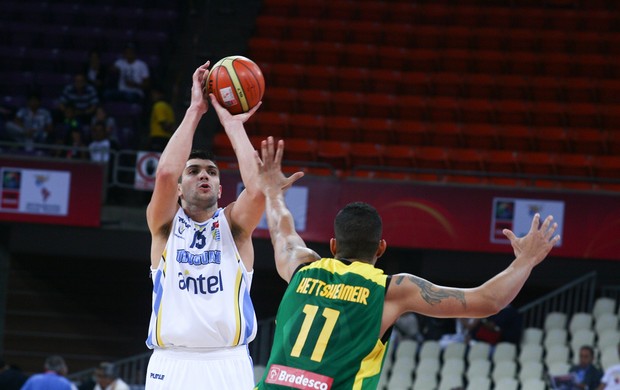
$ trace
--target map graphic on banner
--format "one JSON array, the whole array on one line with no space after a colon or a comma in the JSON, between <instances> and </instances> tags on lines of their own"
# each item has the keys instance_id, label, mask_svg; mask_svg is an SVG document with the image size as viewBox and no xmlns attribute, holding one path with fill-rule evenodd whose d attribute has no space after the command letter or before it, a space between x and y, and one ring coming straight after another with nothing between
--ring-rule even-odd
<instances>
[{"instance_id":1,"label":"map graphic on banner","mask_svg":"<svg viewBox=\"0 0 620 390\"><path fill-rule=\"evenodd\" d=\"M68 210L71 175L68 171L37 170L18 168L1 168L0 175L2 179L0 190L0 211L18 213L63 216L68 215Z\"/></svg>"},{"instance_id":2,"label":"map graphic on banner","mask_svg":"<svg viewBox=\"0 0 620 390\"><path fill-rule=\"evenodd\" d=\"M286 204L293 216L296 230L298 233L306 230L307 213L308 203L308 187L300 186L292 186L284 194ZM256 229L268 229L268 226L264 212ZM244 188L243 183L239 182L237 186L237 198Z\"/></svg>"},{"instance_id":3,"label":"map graphic on banner","mask_svg":"<svg viewBox=\"0 0 620 390\"><path fill-rule=\"evenodd\" d=\"M542 222L547 216L552 215L559 228L554 232L562 237L564 214L564 201L556 201L513 198L493 198L493 205L491 223L490 241L494 243L511 243L501 231L506 228L512 230L518 238L527 234L530 229L532 219L535 213L540 213ZM562 240L556 245L561 246Z\"/></svg>"}]
</instances>

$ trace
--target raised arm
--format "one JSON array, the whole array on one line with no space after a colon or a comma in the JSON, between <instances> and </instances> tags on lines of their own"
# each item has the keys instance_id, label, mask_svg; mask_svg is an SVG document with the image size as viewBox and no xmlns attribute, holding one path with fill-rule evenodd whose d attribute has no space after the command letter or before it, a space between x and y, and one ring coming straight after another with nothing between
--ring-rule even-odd
<instances>
[{"instance_id":1,"label":"raised arm","mask_svg":"<svg viewBox=\"0 0 620 390\"><path fill-rule=\"evenodd\" d=\"M151 257L152 266L157 267L166 242L172 220L178 208L178 180L182 173L191 150L195 131L199 122L208 109L208 104L203 96L201 86L208 71L209 61L196 69L192 77L191 102L181 123L168 142L160 158L156 172L155 185L151 199L147 208L147 223L152 236Z\"/></svg>"},{"instance_id":2,"label":"raised arm","mask_svg":"<svg viewBox=\"0 0 620 390\"><path fill-rule=\"evenodd\" d=\"M261 145L262 161L257 152L254 154L258 172L257 184L265 195L266 209L266 216L273 246L276 265L279 275L288 283L299 265L317 260L320 256L307 247L305 243L296 231L292 214L285 204L284 195L285 189L291 186L295 181L303 176L303 172L298 172L287 178L282 174L281 163L283 152L284 142L280 140L277 145L277 149L274 153L274 139L270 136L266 141L262 141Z\"/></svg>"},{"instance_id":3,"label":"raised arm","mask_svg":"<svg viewBox=\"0 0 620 390\"><path fill-rule=\"evenodd\" d=\"M401 314L410 311L433 317L467 317L474 318L487 317L496 313L506 306L514 299L525 283L534 267L542 261L559 240L559 236L553 236L557 226L552 216L547 217L544 222L540 225L540 215L536 214L533 218L531 228L527 235L518 239L511 230L504 229L503 233L508 237L517 255L513 262L504 270L480 286L474 288L464 289L439 286L421 278L408 274L400 274L394 275L392 283L388 291L384 313L384 321L387 325Z\"/></svg>"},{"instance_id":4,"label":"raised arm","mask_svg":"<svg viewBox=\"0 0 620 390\"><path fill-rule=\"evenodd\" d=\"M257 168L254 158L254 148L251 144L244 128L244 123L257 111L261 104L260 102L247 113L232 115L223 107L219 103L213 94L209 94L210 100L231 143L237 159L242 180L245 188L234 203L226 207L226 214L231 225L237 246L243 246L245 241L249 240L253 231L259 223L264 210L264 196L256 184Z\"/></svg>"}]
</instances>

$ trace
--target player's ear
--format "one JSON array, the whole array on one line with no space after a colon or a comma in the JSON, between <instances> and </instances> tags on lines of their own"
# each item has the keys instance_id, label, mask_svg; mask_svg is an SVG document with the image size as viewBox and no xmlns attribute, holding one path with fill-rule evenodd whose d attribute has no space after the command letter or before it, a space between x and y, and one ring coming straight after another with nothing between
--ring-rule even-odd
<instances>
[{"instance_id":1,"label":"player's ear","mask_svg":"<svg viewBox=\"0 0 620 390\"><path fill-rule=\"evenodd\" d=\"M331 238L330 241L329 246L330 244L330 250L333 256L335 256L337 252L337 243L335 238Z\"/></svg>"},{"instance_id":2,"label":"player's ear","mask_svg":"<svg viewBox=\"0 0 620 390\"><path fill-rule=\"evenodd\" d=\"M221 199L222 193L222 185L219 185L218 195L218 199Z\"/></svg>"},{"instance_id":3,"label":"player's ear","mask_svg":"<svg viewBox=\"0 0 620 390\"><path fill-rule=\"evenodd\" d=\"M375 256L377 257L375 258L379 258L383 255L387 248L387 244L385 240L383 239L382 238L379 242L379 245Z\"/></svg>"}]
</instances>

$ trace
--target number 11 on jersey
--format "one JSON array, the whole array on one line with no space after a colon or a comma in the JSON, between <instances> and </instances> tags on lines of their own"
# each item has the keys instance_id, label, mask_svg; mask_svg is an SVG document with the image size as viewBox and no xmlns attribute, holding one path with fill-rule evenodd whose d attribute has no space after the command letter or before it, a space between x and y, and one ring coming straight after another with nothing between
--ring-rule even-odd
<instances>
[{"instance_id":1,"label":"number 11 on jersey","mask_svg":"<svg viewBox=\"0 0 620 390\"><path fill-rule=\"evenodd\" d=\"M338 319L340 312L330 308L324 308L321 315L326 319L316 343L311 356L311 360L318 362L320 362L326 349L329 339ZM303 309L305 317L295 343L291 352L291 356L295 357L299 357L305 344L313 322L318 311L319 307L315 305L306 304Z\"/></svg>"}]
</instances>

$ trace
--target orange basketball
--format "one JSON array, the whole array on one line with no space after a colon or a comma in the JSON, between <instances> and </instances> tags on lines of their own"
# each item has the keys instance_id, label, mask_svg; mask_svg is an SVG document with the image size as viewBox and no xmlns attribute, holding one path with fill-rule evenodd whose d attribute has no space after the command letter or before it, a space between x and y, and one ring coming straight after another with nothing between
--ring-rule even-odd
<instances>
[{"instance_id":1,"label":"orange basketball","mask_svg":"<svg viewBox=\"0 0 620 390\"><path fill-rule=\"evenodd\" d=\"M206 85L207 93L213 93L221 105L227 108L231 114L237 114L249 111L262 99L265 89L265 83L263 74L258 65L248 58L241 56L230 56L222 59L213 65L208 75Z\"/></svg>"}]
</instances>

